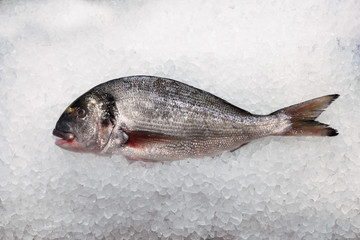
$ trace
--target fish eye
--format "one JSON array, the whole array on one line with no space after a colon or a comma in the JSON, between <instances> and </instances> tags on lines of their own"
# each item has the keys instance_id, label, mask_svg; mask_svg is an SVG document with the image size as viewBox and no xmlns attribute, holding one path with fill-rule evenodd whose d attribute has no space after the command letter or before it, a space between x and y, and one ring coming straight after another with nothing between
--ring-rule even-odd
<instances>
[{"instance_id":1,"label":"fish eye","mask_svg":"<svg viewBox=\"0 0 360 240\"><path fill-rule=\"evenodd\" d=\"M83 109L78 109L77 112L78 117L82 118L85 117L86 113L87 112Z\"/></svg>"},{"instance_id":2,"label":"fish eye","mask_svg":"<svg viewBox=\"0 0 360 240\"><path fill-rule=\"evenodd\" d=\"M86 116L86 111L83 109L77 109L72 112L73 116L77 117L82 118Z\"/></svg>"}]
</instances>

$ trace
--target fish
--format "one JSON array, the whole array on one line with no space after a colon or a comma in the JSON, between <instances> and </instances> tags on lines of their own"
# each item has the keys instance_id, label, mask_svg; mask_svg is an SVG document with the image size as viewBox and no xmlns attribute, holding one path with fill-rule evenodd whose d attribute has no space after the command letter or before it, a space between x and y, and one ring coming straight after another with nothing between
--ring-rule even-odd
<instances>
[{"instance_id":1,"label":"fish","mask_svg":"<svg viewBox=\"0 0 360 240\"><path fill-rule=\"evenodd\" d=\"M108 81L94 87L79 97L65 109L56 124L53 135L59 138L54 143L62 148L70 151L110 156L115 154L122 155L129 160L154 161L167 161L193 158L214 157L219 155L225 151L234 151L255 139L270 136L328 136L332 137L338 135L338 131L325 124L315 120L340 94L335 94L323 96L281 109L266 115L253 114L234 105L208 92L175 80L153 76L129 76Z\"/></svg>"}]
</instances>

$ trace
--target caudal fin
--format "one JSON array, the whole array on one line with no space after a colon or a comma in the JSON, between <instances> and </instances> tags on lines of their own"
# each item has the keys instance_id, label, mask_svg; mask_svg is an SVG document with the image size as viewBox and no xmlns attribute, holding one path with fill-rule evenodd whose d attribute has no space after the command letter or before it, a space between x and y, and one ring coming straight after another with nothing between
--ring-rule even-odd
<instances>
[{"instance_id":1,"label":"caudal fin","mask_svg":"<svg viewBox=\"0 0 360 240\"><path fill-rule=\"evenodd\" d=\"M285 114L288 116L290 116L291 126L285 133L279 135L286 136L334 136L338 135L338 131L334 129L325 124L319 122L314 120L336 99L340 96L338 94L334 94L317 98L294 105L281 109L271 114Z\"/></svg>"}]
</instances>

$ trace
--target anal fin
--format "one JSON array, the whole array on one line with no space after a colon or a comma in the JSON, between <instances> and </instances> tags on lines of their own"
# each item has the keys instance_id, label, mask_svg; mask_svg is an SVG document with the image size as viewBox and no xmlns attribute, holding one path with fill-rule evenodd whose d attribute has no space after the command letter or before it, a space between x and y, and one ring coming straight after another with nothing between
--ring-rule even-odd
<instances>
[{"instance_id":1,"label":"anal fin","mask_svg":"<svg viewBox=\"0 0 360 240\"><path fill-rule=\"evenodd\" d=\"M243 143L239 146L229 151L232 152L233 152L244 146L248 144L250 142L245 142L247 143Z\"/></svg>"}]
</instances>

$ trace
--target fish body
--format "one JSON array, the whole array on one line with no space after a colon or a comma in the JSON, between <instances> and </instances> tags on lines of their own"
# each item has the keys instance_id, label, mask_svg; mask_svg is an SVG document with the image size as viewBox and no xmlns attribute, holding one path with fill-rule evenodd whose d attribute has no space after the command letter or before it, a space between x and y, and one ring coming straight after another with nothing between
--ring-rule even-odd
<instances>
[{"instance_id":1,"label":"fish body","mask_svg":"<svg viewBox=\"0 0 360 240\"><path fill-rule=\"evenodd\" d=\"M133 76L112 80L94 87L74 101L64 112L59 119L53 132L54 135L62 138L55 143L68 150L79 152L89 152L104 155L120 154L131 160L167 161L188 158L198 158L218 155L225 151L232 151L255 139L271 135L331 136L337 135L337 131L324 124L314 121L317 116L339 95L335 94L318 98L282 109L268 115L256 115L239 108L212 94L172 79L149 76Z\"/></svg>"}]
</instances>

